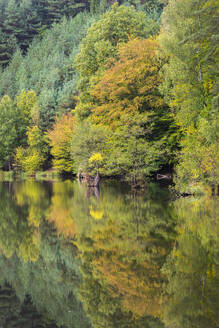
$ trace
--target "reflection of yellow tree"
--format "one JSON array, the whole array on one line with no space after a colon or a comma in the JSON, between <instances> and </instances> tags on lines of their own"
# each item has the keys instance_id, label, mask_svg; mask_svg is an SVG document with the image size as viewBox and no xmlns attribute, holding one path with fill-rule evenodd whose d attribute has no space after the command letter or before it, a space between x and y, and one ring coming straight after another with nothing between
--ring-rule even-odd
<instances>
[{"instance_id":1,"label":"reflection of yellow tree","mask_svg":"<svg viewBox=\"0 0 219 328\"><path fill-rule=\"evenodd\" d=\"M115 297L122 296L122 309L127 312L132 312L134 316L139 316L150 315L155 316L159 315L160 311L161 276L159 270L159 268L146 262L143 263L134 268L130 263L123 263L118 257L123 254L117 254L108 258L105 256L100 257L98 260L94 261L95 269L99 276L99 278L101 273L107 282L112 295Z\"/></svg>"},{"instance_id":2,"label":"reflection of yellow tree","mask_svg":"<svg viewBox=\"0 0 219 328\"><path fill-rule=\"evenodd\" d=\"M28 215L27 219L29 223L29 225L35 227L39 227L40 223L45 215L45 209L48 205L47 200L45 196L45 188L43 188L42 184L39 183L34 181L28 180L28 181L21 182L23 183L17 185L16 192L16 200L18 205L21 206L28 205Z\"/></svg>"},{"instance_id":3,"label":"reflection of yellow tree","mask_svg":"<svg viewBox=\"0 0 219 328\"><path fill-rule=\"evenodd\" d=\"M25 181L18 183L14 183L12 192L14 196L12 197L10 192L8 192L3 189L2 193L0 189L1 204L0 202L1 210L0 245L1 248L6 257L11 257L15 252L26 261L36 261L39 255L40 239L39 225L45 212L47 202L44 189L41 184L31 181Z\"/></svg>"},{"instance_id":4,"label":"reflection of yellow tree","mask_svg":"<svg viewBox=\"0 0 219 328\"><path fill-rule=\"evenodd\" d=\"M41 184L37 182L29 180L30 181L24 181L15 185L15 193L16 201L19 206L28 207L28 214L26 218L29 228L30 233L26 236L24 235L21 243L18 249L18 255L23 257L25 261L29 260L33 262L37 260L39 255L40 241L40 236L39 227L42 221L46 214L46 210L48 206L48 200L46 196L46 188Z\"/></svg>"},{"instance_id":5,"label":"reflection of yellow tree","mask_svg":"<svg viewBox=\"0 0 219 328\"><path fill-rule=\"evenodd\" d=\"M78 261L76 257L76 249L71 242L62 236L58 237L54 228L43 217L48 214L47 206L50 205L51 183L21 182L6 187L0 184L0 248L2 244L4 254L9 248L8 254L11 258L6 260L5 256L0 256L0 280L2 286L5 280L14 288L19 299L23 300L28 293L28 315L36 315L31 312L30 297L35 307L46 318L46 322L54 322L49 326L54 327L55 321L57 326L90 328L90 325L76 297L76 290L80 280L78 265ZM72 183L64 183L63 188L61 183L56 185L55 189L57 193L63 194L59 202L63 201L63 206L70 206L70 201L72 197ZM39 212L39 226L31 223L27 217L30 217L30 211L34 212L37 206L41 209L41 213ZM8 298L5 297L4 308L7 312ZM15 318L14 323L16 326L16 313L11 313L10 317ZM22 328L25 324L24 319L22 321ZM42 325L46 324L44 319ZM19 201L19 206L15 203ZM25 308L26 301L22 309Z\"/></svg>"},{"instance_id":6,"label":"reflection of yellow tree","mask_svg":"<svg viewBox=\"0 0 219 328\"><path fill-rule=\"evenodd\" d=\"M157 316L160 312L160 299L162 280L162 276L160 272L160 263L156 261L157 252L161 256L166 256L166 250L161 246L156 246L156 237L151 239L150 232L144 230L144 234L139 233L137 239L135 235L130 233L135 230L135 222L119 222L114 215L114 219L111 223L108 219L104 226L100 227L95 231L93 236L94 240L93 247L97 253L101 250L101 255L95 257L93 262L95 274L107 281L110 291L114 297L122 296L122 306L125 311L131 311L134 316L141 316L148 315Z\"/></svg>"},{"instance_id":7,"label":"reflection of yellow tree","mask_svg":"<svg viewBox=\"0 0 219 328\"><path fill-rule=\"evenodd\" d=\"M18 256L21 256L25 262L29 260L32 262L38 261L37 260L39 256L40 239L40 235L39 231L34 231L32 235L25 237L19 247L18 252Z\"/></svg>"},{"instance_id":8,"label":"reflection of yellow tree","mask_svg":"<svg viewBox=\"0 0 219 328\"><path fill-rule=\"evenodd\" d=\"M50 214L48 218L49 222L53 222L59 234L63 234L66 237L74 237L76 233L76 225L72 213L72 207L71 202L72 204L73 190L73 183L68 180L63 182L54 182L53 187L53 194L51 202L51 207Z\"/></svg>"},{"instance_id":9,"label":"reflection of yellow tree","mask_svg":"<svg viewBox=\"0 0 219 328\"><path fill-rule=\"evenodd\" d=\"M219 252L219 226L218 222L219 208L219 199L207 198L203 198L197 199L192 198L188 199L180 199L175 203L176 213L178 216L178 236L176 245L170 255L167 262L163 268L163 272L168 276L168 283L165 289L172 301L166 304L164 314L164 321L168 327L184 328L185 327L210 327L217 327L216 323L219 322L219 304L218 300L219 272L218 258Z\"/></svg>"},{"instance_id":10,"label":"reflection of yellow tree","mask_svg":"<svg viewBox=\"0 0 219 328\"><path fill-rule=\"evenodd\" d=\"M173 224L167 220L163 204L159 204L151 199L137 199L125 196L119 193L116 194L107 190L103 190L100 198L96 207L100 213L103 213L102 220L96 220L90 211L87 216L83 221L77 219L78 229L78 234L77 245L81 254L82 263L91 267L93 278L98 280L103 289L107 290L113 298L119 300L121 309L124 313L132 313L133 317L138 318L145 316L159 316L161 311L161 298L163 278L162 274L160 270L171 243L166 236L168 228ZM90 199L88 203L93 204L95 199Z\"/></svg>"}]
</instances>

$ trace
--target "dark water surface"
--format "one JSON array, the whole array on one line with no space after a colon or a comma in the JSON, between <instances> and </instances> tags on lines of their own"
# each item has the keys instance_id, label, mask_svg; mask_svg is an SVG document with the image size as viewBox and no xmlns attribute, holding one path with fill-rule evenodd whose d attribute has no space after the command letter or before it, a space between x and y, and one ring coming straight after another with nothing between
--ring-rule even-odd
<instances>
[{"instance_id":1,"label":"dark water surface","mask_svg":"<svg viewBox=\"0 0 219 328\"><path fill-rule=\"evenodd\" d=\"M168 190L151 183L144 192L135 194L122 184L110 182L101 183L100 190L88 189L76 181L50 182L23 181L10 183L0 182L0 327L7 328L57 328L165 328L212 328L219 327L219 199L210 197L200 198L183 198L172 202Z\"/></svg>"}]
</instances>

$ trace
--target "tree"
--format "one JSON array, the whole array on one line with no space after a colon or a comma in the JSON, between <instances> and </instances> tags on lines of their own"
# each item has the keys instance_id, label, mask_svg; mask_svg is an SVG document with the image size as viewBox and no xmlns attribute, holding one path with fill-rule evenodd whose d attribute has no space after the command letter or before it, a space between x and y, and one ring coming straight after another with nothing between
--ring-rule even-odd
<instances>
[{"instance_id":1,"label":"tree","mask_svg":"<svg viewBox=\"0 0 219 328\"><path fill-rule=\"evenodd\" d=\"M85 121L77 125L76 124L74 135L72 139L72 144L71 148L72 158L74 165L74 170L73 168L74 173L82 172L86 172L93 173L93 164L91 159L94 154L98 153L102 156L104 152L105 147L106 143L106 130L100 127L93 125L88 121Z\"/></svg>"},{"instance_id":2,"label":"tree","mask_svg":"<svg viewBox=\"0 0 219 328\"><path fill-rule=\"evenodd\" d=\"M173 122L168 108L165 104L163 98L158 89L162 80L159 74L160 69L164 61L157 56L158 46L157 42L152 39L141 40L136 39L130 41L126 44L119 47L119 59L112 61L107 65L111 66L103 73L98 82L90 91L92 98L90 103L91 113L91 119L95 124L108 127L112 130L112 135L109 141L110 146L106 156L108 174L109 173L129 176L135 183L151 173L156 171L164 164L168 163L176 144L176 140L171 141L171 138L176 129L172 128Z\"/></svg>"},{"instance_id":3,"label":"tree","mask_svg":"<svg viewBox=\"0 0 219 328\"><path fill-rule=\"evenodd\" d=\"M74 117L70 114L65 114L61 118L57 118L56 122L52 130L50 130L48 134L50 141L51 149L51 153L54 158L53 161L53 167L58 170L59 173L72 173L73 169L73 162L71 156L71 141L74 133L75 121Z\"/></svg>"},{"instance_id":4,"label":"tree","mask_svg":"<svg viewBox=\"0 0 219 328\"><path fill-rule=\"evenodd\" d=\"M85 13L81 13L74 18L68 20L64 18L59 24L55 24L48 30L43 32L41 37L35 39L28 49L26 56L22 56L21 51L18 50L14 55L10 63L0 76L0 96L7 94L14 99L23 89L27 90L32 89L37 95L39 106L39 123L40 127L43 131L50 130L55 122L57 116L68 112L75 107L77 100L77 87L78 75L72 64L76 55L78 52L78 48L82 38L84 37L89 26L94 21L95 17Z\"/></svg>"},{"instance_id":5,"label":"tree","mask_svg":"<svg viewBox=\"0 0 219 328\"><path fill-rule=\"evenodd\" d=\"M125 122L123 127L114 132L109 138L107 142L108 147L105 151L105 159L104 173L107 175L118 175L124 177L127 181L131 182L135 185L140 183L141 185L146 177L150 176L154 172L158 171L167 161L169 154L164 140L154 141L147 141L147 133L143 126L144 121L141 116L135 116L129 120L129 124Z\"/></svg>"},{"instance_id":6,"label":"tree","mask_svg":"<svg viewBox=\"0 0 219 328\"><path fill-rule=\"evenodd\" d=\"M18 166L19 166L26 172L30 175L31 175L35 174L37 170L39 170L47 159L48 153L48 141L46 137L39 128L38 126L34 125L33 127L29 127L27 133L27 138L28 148L24 148L20 147L17 148L16 157L16 161Z\"/></svg>"},{"instance_id":7,"label":"tree","mask_svg":"<svg viewBox=\"0 0 219 328\"><path fill-rule=\"evenodd\" d=\"M0 102L0 167L8 166L10 170L13 161L13 157L15 150L18 146L23 146L26 142L26 135L27 129L30 124L32 114L36 111L38 106L37 101L36 94L31 90L26 92L22 91L16 98L14 101L7 95L2 98Z\"/></svg>"},{"instance_id":8,"label":"tree","mask_svg":"<svg viewBox=\"0 0 219 328\"><path fill-rule=\"evenodd\" d=\"M80 52L76 58L75 64L80 75L79 86L79 90L81 91L80 98L80 102L77 108L79 117L87 117L90 113L89 107L90 99L89 91L92 84L92 79L99 76L105 69L105 65L110 58L118 58L118 45L136 37L143 38L147 37L153 33L153 21L147 18L143 12L137 12L133 7L119 6L117 3L112 6L112 10L102 15L99 20L92 25L88 31L86 36L82 41L80 49Z\"/></svg>"},{"instance_id":9,"label":"tree","mask_svg":"<svg viewBox=\"0 0 219 328\"><path fill-rule=\"evenodd\" d=\"M0 28L0 66L5 67L8 63L12 57L15 50L17 46L16 40L14 36L9 36L4 32Z\"/></svg>"},{"instance_id":10,"label":"tree","mask_svg":"<svg viewBox=\"0 0 219 328\"><path fill-rule=\"evenodd\" d=\"M87 0L82 2L79 0L40 0L36 1L32 0L8 0L10 1L1 0L0 7L0 37L1 41L0 54L0 64L4 67L8 65L17 47L21 48L21 50L24 55L31 44L35 36L41 35L48 28L53 24L58 23L65 17L72 18L78 14L79 12L89 10L89 4Z\"/></svg>"},{"instance_id":11,"label":"tree","mask_svg":"<svg viewBox=\"0 0 219 328\"><path fill-rule=\"evenodd\" d=\"M131 117L138 113L143 113L148 117L148 121L154 120L154 116L157 116L163 112L167 111L163 99L158 90L158 88L162 80L159 75L159 71L163 63L156 54L158 50L158 45L156 41L152 39L141 40L136 39L130 41L126 44L119 47L118 54L119 59L109 64L110 68L105 71L100 80L91 90L91 94L93 97L92 119L96 124L108 125L114 129L119 126L124 114Z\"/></svg>"},{"instance_id":12,"label":"tree","mask_svg":"<svg viewBox=\"0 0 219 328\"><path fill-rule=\"evenodd\" d=\"M177 166L175 181L179 189L183 192L188 192L193 193L204 187L205 190L207 186L211 186L213 195L218 193L217 187L219 184L219 126L219 118L218 114L214 114L208 119L200 118L199 124L196 128L192 127L188 130L186 136L181 142L182 150L179 159L179 163Z\"/></svg>"},{"instance_id":13,"label":"tree","mask_svg":"<svg viewBox=\"0 0 219 328\"><path fill-rule=\"evenodd\" d=\"M209 139L208 135L210 131L207 128L211 122L218 120L218 98L216 90L217 88L217 73L215 69L217 60L217 45L218 36L217 32L218 22L217 16L218 10L218 2L214 0L200 1L202 0L188 0L184 1L174 0L170 0L164 11L162 21L163 21L160 38L160 43L166 56L169 56L169 61L164 67L164 78L163 91L171 108L177 124L183 136L181 145L182 151L180 158L180 163L178 169L178 180L177 187L181 190L181 181L183 184L182 174L179 173L185 164L186 168L186 181L187 185L200 181L208 185L212 183L209 178L212 173L208 172L206 164L202 165L206 160L216 165L219 157L218 146L218 135L216 131L214 138ZM200 153L195 154L194 146L198 147L202 144ZM213 151L213 160L209 154ZM218 178L216 178L214 183L218 183ZM192 154L189 153L193 147Z\"/></svg>"}]
</instances>

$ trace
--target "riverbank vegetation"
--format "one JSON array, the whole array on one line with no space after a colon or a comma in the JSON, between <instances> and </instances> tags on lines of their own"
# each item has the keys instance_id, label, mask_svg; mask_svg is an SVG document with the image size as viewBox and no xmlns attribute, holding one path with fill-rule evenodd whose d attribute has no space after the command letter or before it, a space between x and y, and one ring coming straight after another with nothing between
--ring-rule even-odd
<instances>
[{"instance_id":1,"label":"riverbank vegetation","mask_svg":"<svg viewBox=\"0 0 219 328\"><path fill-rule=\"evenodd\" d=\"M113 3L106 0L71 1L65 0L60 1L48 0L35 1L11 0L7 2L0 0L0 144L0 169L23 171L32 176L39 170L56 170L60 175L83 173L94 174L98 172L103 176L118 176L138 184L158 172L173 171L176 188L181 192L194 192L197 188L210 189L216 194L219 181L219 124L217 78L217 26L218 4L216 0L202 0L136 1Z\"/></svg>"}]
</instances>

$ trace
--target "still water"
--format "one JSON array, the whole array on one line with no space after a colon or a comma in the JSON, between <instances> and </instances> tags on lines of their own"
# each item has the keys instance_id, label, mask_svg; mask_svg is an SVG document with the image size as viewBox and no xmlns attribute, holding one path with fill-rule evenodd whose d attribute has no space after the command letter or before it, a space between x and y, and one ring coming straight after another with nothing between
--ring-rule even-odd
<instances>
[{"instance_id":1,"label":"still water","mask_svg":"<svg viewBox=\"0 0 219 328\"><path fill-rule=\"evenodd\" d=\"M23 181L10 183L0 182L0 327L9 328L128 328L214 328L219 326L219 199L207 198L184 198L173 201L167 189L151 183L144 192L134 193L122 184L110 182L101 183L100 190L87 188L76 181L50 182Z\"/></svg>"}]
</instances>

